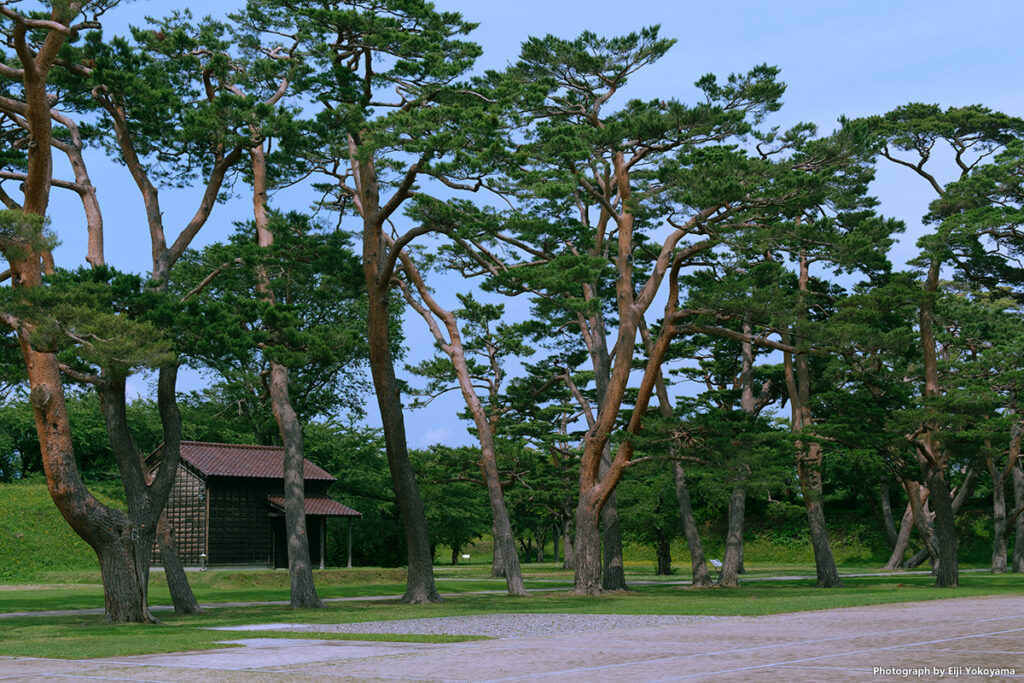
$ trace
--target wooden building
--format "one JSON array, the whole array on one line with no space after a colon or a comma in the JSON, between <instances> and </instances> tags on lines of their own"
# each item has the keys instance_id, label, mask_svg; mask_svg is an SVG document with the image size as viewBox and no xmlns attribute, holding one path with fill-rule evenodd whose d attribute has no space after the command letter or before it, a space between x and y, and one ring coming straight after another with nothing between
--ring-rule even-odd
<instances>
[{"instance_id":1,"label":"wooden building","mask_svg":"<svg viewBox=\"0 0 1024 683\"><path fill-rule=\"evenodd\" d=\"M287 567L287 549L284 519L283 447L228 444L182 441L180 465L165 509L182 562L187 565L231 565ZM327 491L335 477L307 460L304 464L306 520L311 562L323 568L326 551L326 517L343 517L349 520L349 566L351 566L351 520L362 514L329 498ZM152 471L159 462L161 452L158 448L146 461ZM154 547L153 564L160 564L159 548Z\"/></svg>"}]
</instances>

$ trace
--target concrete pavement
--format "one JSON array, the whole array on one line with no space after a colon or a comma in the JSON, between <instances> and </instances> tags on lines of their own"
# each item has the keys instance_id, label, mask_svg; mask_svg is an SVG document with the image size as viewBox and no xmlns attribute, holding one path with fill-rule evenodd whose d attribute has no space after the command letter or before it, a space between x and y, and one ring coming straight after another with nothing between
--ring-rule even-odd
<instances>
[{"instance_id":1,"label":"concrete pavement","mask_svg":"<svg viewBox=\"0 0 1024 683\"><path fill-rule=\"evenodd\" d=\"M714 622L448 644L425 644L225 637L238 647L209 651L77 661L0 657L0 681L129 681L166 682L215 681L303 681L586 681L590 682L735 681L975 681L1024 679L1024 595L953 599L751 617L736 617Z\"/></svg>"}]
</instances>

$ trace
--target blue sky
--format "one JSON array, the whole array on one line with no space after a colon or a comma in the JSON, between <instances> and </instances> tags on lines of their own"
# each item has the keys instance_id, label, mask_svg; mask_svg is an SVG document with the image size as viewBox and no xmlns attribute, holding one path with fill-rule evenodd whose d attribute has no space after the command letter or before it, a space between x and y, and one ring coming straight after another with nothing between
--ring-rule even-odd
<instances>
[{"instance_id":1,"label":"blue sky","mask_svg":"<svg viewBox=\"0 0 1024 683\"><path fill-rule=\"evenodd\" d=\"M447 0L435 3L440 9L458 11L481 26L470 37L484 47L481 68L500 68L515 60L521 42L530 35L554 34L570 38L585 30L613 36L658 23L662 34L678 41L663 60L635 76L628 96L688 100L695 96L694 81L709 71L722 76L763 63L777 65L788 87L782 111L770 121L783 127L810 120L827 133L841 115L856 117L885 112L910 100L948 105L980 104L1015 115L1024 115L1024 90L1019 85L1024 56L1019 28L1024 24L1024 3L1008 0L983 0L971 3L942 1L925 2L822 0L692 2L663 0L620 2L569 0L521 0L514 2ZM149 242L139 193L124 170L94 154L88 162L104 210L108 260L121 269L137 271L149 266ZM922 183L895 168L883 167L874 188L885 214L905 219L911 229L893 258L901 261L912 253L914 225L931 198ZM407 415L410 445L417 447L436 442L468 442L464 426L454 417L462 402L454 393L450 399ZM84 263L84 222L76 197L55 190L51 209L52 225L63 242L57 254L60 265L73 267ZM134 2L110 11L105 20L107 34L124 32L128 23L143 24L145 14L160 15L197 4L185 2ZM239 199L217 209L201 235L199 244L223 239L231 230L231 221L248 216L249 202ZM183 225L194 209L198 194L186 192L166 193L163 199L169 226ZM216 17L240 6L240 2L209 0L200 7ZM419 319L407 323L410 339L427 338ZM296 203L278 208L306 209L307 198L290 195L280 199ZM380 424L370 403L370 424ZM440 295L451 294L452 287L440 286ZM145 394L144 380L135 384Z\"/></svg>"}]
</instances>

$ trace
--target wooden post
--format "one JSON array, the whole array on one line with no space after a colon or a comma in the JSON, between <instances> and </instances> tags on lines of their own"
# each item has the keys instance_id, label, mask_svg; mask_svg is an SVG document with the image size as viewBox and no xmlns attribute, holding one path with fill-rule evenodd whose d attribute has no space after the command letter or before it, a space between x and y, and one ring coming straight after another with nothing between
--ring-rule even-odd
<instances>
[{"instance_id":1,"label":"wooden post","mask_svg":"<svg viewBox=\"0 0 1024 683\"><path fill-rule=\"evenodd\" d=\"M352 519L351 515L348 519L347 561L347 568L352 568Z\"/></svg>"}]
</instances>

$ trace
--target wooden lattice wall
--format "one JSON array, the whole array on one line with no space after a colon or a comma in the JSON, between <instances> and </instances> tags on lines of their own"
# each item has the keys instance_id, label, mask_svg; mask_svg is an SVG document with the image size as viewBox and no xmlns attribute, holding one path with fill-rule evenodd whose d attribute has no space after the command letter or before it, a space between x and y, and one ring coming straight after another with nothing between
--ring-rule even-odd
<instances>
[{"instance_id":1,"label":"wooden lattice wall","mask_svg":"<svg viewBox=\"0 0 1024 683\"><path fill-rule=\"evenodd\" d=\"M210 482L210 525L209 562L213 564L273 564L272 536L266 498L280 490L280 482L262 480L225 478Z\"/></svg>"},{"instance_id":2,"label":"wooden lattice wall","mask_svg":"<svg viewBox=\"0 0 1024 683\"><path fill-rule=\"evenodd\" d=\"M178 556L185 565L201 565L201 554L207 553L207 493L205 483L196 475L180 465L165 508L166 518L172 528ZM153 557L153 564L162 564L158 544L154 544Z\"/></svg>"}]
</instances>

